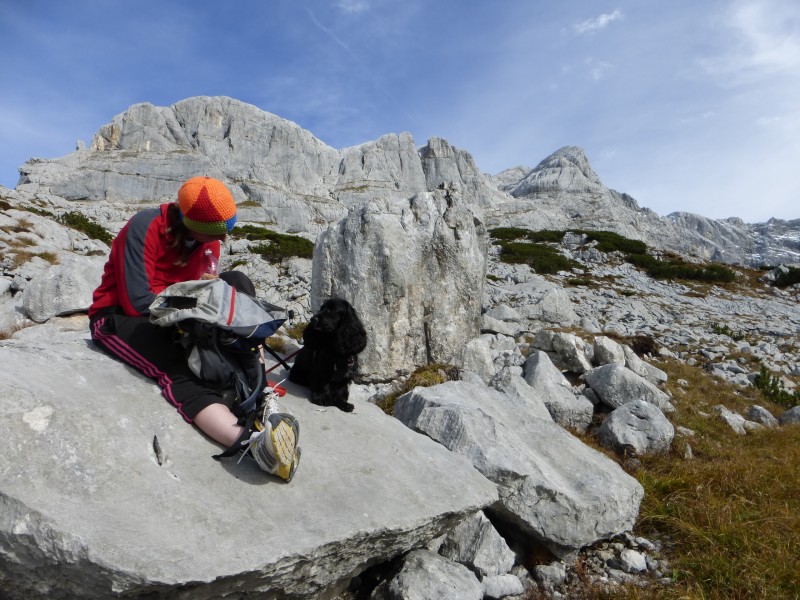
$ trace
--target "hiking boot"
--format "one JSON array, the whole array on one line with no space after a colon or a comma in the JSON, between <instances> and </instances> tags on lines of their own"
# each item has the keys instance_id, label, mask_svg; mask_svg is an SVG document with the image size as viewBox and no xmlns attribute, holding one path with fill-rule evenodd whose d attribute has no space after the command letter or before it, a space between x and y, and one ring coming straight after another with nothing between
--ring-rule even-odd
<instances>
[{"instance_id":1,"label":"hiking boot","mask_svg":"<svg viewBox=\"0 0 800 600\"><path fill-rule=\"evenodd\" d=\"M285 413L275 413L268 415L263 425L264 429L260 431L254 431L246 444L250 452L261 469L268 473L275 475L288 482L292 479L299 463L300 457L300 448L298 448L299 432L299 424L293 416Z\"/></svg>"}]
</instances>

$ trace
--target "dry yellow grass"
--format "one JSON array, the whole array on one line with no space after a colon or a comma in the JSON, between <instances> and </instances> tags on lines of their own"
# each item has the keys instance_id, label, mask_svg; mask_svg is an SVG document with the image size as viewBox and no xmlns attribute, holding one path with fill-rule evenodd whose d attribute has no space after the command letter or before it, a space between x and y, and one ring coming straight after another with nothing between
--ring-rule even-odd
<instances>
[{"instance_id":1,"label":"dry yellow grass","mask_svg":"<svg viewBox=\"0 0 800 600\"><path fill-rule=\"evenodd\" d=\"M701 370L676 363L659 365L668 372L677 407L673 423L695 430L695 436L674 442L675 450L688 442L695 458L687 460L677 451L666 457L645 458L637 476L646 490L637 528L639 533L666 541L668 557L674 569L675 585L658 591L660 598L761 598L765 599L800 598L800 426L790 426L739 436L716 417L712 408L719 403L744 414L750 405L758 403L777 415L784 409L762 398L755 389L741 390L718 380ZM685 387L677 386L678 377L689 382Z\"/></svg>"}]
</instances>

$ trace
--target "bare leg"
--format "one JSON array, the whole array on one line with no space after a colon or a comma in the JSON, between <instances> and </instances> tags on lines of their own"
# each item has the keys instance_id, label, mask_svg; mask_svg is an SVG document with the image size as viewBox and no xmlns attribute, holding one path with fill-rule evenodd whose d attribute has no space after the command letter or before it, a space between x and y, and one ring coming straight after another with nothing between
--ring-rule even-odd
<instances>
[{"instance_id":1,"label":"bare leg","mask_svg":"<svg viewBox=\"0 0 800 600\"><path fill-rule=\"evenodd\" d=\"M225 404L214 403L208 406L199 412L195 417L193 421L196 426L204 433L216 441L227 447L233 445L239 438L243 431L243 428L237 424L237 418Z\"/></svg>"}]
</instances>

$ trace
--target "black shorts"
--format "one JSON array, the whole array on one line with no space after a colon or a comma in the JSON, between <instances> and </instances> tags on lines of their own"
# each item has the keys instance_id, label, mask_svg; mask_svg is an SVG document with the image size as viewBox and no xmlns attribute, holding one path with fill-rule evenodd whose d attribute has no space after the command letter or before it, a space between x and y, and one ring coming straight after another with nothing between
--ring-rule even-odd
<instances>
[{"instance_id":1,"label":"black shorts","mask_svg":"<svg viewBox=\"0 0 800 600\"><path fill-rule=\"evenodd\" d=\"M162 327L151 323L148 317L130 317L112 309L103 311L91 319L90 330L93 341L107 353L124 362L155 381L161 389L163 395L178 411L186 421L191 423L199 412L211 404L223 404L231 408L236 396L214 388L200 379L190 370L185 353L178 340L177 331L172 327Z\"/></svg>"}]
</instances>

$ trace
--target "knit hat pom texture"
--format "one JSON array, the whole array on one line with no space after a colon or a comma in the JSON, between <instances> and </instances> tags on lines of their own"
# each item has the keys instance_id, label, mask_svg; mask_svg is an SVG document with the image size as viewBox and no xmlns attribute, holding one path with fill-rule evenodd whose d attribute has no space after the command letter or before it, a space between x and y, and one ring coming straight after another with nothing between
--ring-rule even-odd
<instances>
[{"instance_id":1,"label":"knit hat pom texture","mask_svg":"<svg viewBox=\"0 0 800 600\"><path fill-rule=\"evenodd\" d=\"M213 178L200 176L189 179L182 185L178 193L178 204L183 217L183 221L187 228L198 233L213 235L224 235L231 232L236 221L236 205L232 194L222 182Z\"/></svg>"}]
</instances>

